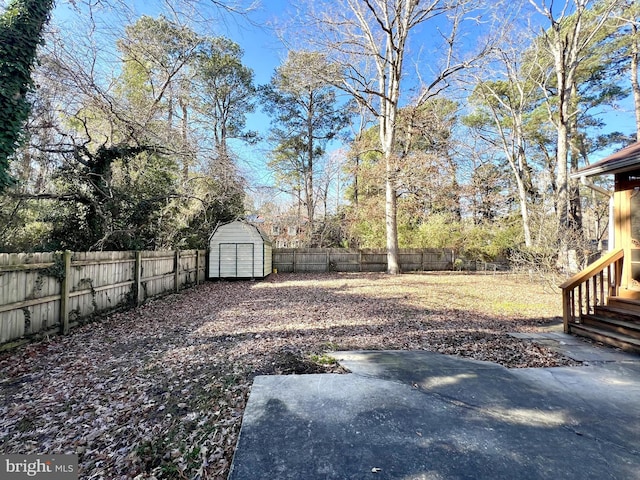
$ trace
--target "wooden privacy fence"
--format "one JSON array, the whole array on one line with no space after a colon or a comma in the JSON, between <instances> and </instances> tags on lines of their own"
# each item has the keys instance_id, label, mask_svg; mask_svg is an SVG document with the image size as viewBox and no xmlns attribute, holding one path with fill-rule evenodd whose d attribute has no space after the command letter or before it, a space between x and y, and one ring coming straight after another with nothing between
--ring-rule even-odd
<instances>
[{"instance_id":1,"label":"wooden privacy fence","mask_svg":"<svg viewBox=\"0 0 640 480\"><path fill-rule=\"evenodd\" d=\"M183 251L74 252L19 254L0 254L0 351L24 342L31 337L59 333L65 334L85 317L117 308L124 305L136 305L151 297L178 291L184 287L200 283L205 280L206 250Z\"/></svg>"},{"instance_id":2,"label":"wooden privacy fence","mask_svg":"<svg viewBox=\"0 0 640 480\"><path fill-rule=\"evenodd\" d=\"M364 250L346 249L273 249L273 268L281 272L303 273L336 271L341 272L384 272L387 268L387 255L386 250L362 249ZM400 264L403 271L430 271L453 270L454 260L454 252L449 249L401 249L399 255Z\"/></svg>"}]
</instances>

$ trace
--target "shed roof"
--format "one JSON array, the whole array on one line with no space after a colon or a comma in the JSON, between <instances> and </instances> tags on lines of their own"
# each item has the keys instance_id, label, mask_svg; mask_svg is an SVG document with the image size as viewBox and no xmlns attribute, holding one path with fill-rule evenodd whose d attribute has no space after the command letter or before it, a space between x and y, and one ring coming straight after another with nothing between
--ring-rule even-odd
<instances>
[{"instance_id":1,"label":"shed roof","mask_svg":"<svg viewBox=\"0 0 640 480\"><path fill-rule=\"evenodd\" d=\"M572 178L587 177L608 174L613 174L625 172L633 170L640 169L640 142L636 142L616 152L593 164L584 167L571 174Z\"/></svg>"},{"instance_id":2,"label":"shed roof","mask_svg":"<svg viewBox=\"0 0 640 480\"><path fill-rule=\"evenodd\" d=\"M260 235L264 242L270 244L272 243L270 239L264 231L258 226L257 225L248 223L250 225L257 230L258 234Z\"/></svg>"},{"instance_id":3,"label":"shed roof","mask_svg":"<svg viewBox=\"0 0 640 480\"><path fill-rule=\"evenodd\" d=\"M209 238L209 242L220 228L230 225L237 222L243 225L243 227L251 230L255 230L259 237L267 244L271 245L272 243L268 236L256 225L249 222L241 218L240 218L223 223L219 223L216 227L211 234Z\"/></svg>"}]
</instances>

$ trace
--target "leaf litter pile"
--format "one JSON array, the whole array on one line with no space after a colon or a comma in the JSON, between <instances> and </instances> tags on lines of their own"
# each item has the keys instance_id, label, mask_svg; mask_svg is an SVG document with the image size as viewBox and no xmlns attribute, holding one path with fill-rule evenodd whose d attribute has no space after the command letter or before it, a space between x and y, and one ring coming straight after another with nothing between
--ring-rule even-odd
<instances>
[{"instance_id":1,"label":"leaf litter pile","mask_svg":"<svg viewBox=\"0 0 640 480\"><path fill-rule=\"evenodd\" d=\"M428 350L498 363L510 368L570 365L572 361L540 345L508 336L509 332L539 332L558 322L561 309L560 295L544 293L543 288L514 275L416 274L397 276L337 273L310 275L277 274L263 281L210 282L149 303L132 310L113 314L74 330L70 336L53 338L0 354L0 453L79 454L81 479L177 478L223 479L227 476L252 380L256 375L339 372L343 371L330 357L331 350L392 349Z\"/></svg>"}]
</instances>

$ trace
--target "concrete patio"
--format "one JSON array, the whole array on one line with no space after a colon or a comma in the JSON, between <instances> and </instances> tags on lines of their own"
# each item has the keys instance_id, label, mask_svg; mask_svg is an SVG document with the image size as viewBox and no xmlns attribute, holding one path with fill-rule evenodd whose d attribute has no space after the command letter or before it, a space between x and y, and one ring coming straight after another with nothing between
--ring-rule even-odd
<instances>
[{"instance_id":1,"label":"concrete patio","mask_svg":"<svg viewBox=\"0 0 640 480\"><path fill-rule=\"evenodd\" d=\"M334 356L351 374L256 376L247 406L229 480L278 479L304 480L337 479L622 479L640 479L640 357L591 344L561 333L534 334L533 339L586 364L578 367L507 369L499 365L421 351L381 351L335 352Z\"/></svg>"}]
</instances>

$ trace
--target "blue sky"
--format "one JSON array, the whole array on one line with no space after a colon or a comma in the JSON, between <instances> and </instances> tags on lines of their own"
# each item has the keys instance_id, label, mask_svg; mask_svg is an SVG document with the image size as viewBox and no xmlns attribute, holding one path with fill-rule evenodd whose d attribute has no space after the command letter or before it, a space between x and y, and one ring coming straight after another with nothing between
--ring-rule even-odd
<instances>
[{"instance_id":1,"label":"blue sky","mask_svg":"<svg viewBox=\"0 0 640 480\"><path fill-rule=\"evenodd\" d=\"M250 19L263 27L258 28L241 21L235 24L226 24L230 27L226 34L244 48L245 54L244 59L246 64L255 71L256 84L263 84L268 82L274 70L286 56L286 49L277 37L273 25L286 20L295 10L295 1L283 0L262 0L260 8L250 14ZM629 95L626 101L622 102L617 109L605 112L602 117L605 123L604 132L620 131L628 134L636 129L632 98ZM252 115L249 121L250 128L266 133L269 121L267 117L259 112ZM415 31L417 38L414 42L413 49L417 51L422 43L426 44L425 37L432 36L430 31L423 32ZM594 156L592 163L612 152L606 151ZM475 41L475 36L471 34L468 41L472 46ZM423 59L428 58L428 54L422 53ZM248 152L256 152L250 148ZM625 84L625 89L630 86Z\"/></svg>"},{"instance_id":2,"label":"blue sky","mask_svg":"<svg viewBox=\"0 0 640 480\"><path fill-rule=\"evenodd\" d=\"M295 11L295 0L262 0L261 5L245 18L236 16L220 15L220 11L213 10L210 6L199 10L200 14L209 17L209 21L197 23L194 27L203 34L228 36L244 49L244 63L254 71L256 85L268 83L274 71L286 56L286 48L279 40L274 27L285 22ZM271 184L271 180L265 168L268 145L263 143L256 146L241 146L235 147L241 159L240 167L244 169L253 184ZM623 104L619 110L608 112L605 118L607 124L606 131L619 130L630 133L636 128L631 100ZM264 137L268 134L269 120L258 108L257 112L248 116L248 128L259 131ZM159 13L158 8L153 7L159 2L144 0L134 0L127 3L138 15L144 13L153 15ZM68 8L68 0L58 2L53 20L64 27ZM426 45L433 32L427 30L414 41L414 50L418 50L422 44ZM430 59L427 47L421 58L424 65L428 65ZM109 23L111 17L107 16L101 20L105 23ZM471 32L470 41L475 38L475 34ZM208 5L205 0L199 4ZM593 161L599 159L594 155Z\"/></svg>"},{"instance_id":3,"label":"blue sky","mask_svg":"<svg viewBox=\"0 0 640 480\"><path fill-rule=\"evenodd\" d=\"M193 28L202 34L214 36L226 36L240 45L244 51L243 62L254 71L256 85L268 84L275 69L286 56L286 49L277 36L275 26L293 9L287 0L263 0L258 8L252 11L245 17L227 14L210 6L204 1L198 2L204 6L194 18ZM240 157L240 166L251 182L261 184L273 184L272 180L265 167L268 146L264 143L252 146L247 146L236 142L234 148ZM143 14L155 16L162 13L161 2L150 0L126 1L130 13L117 15L108 9L95 8L94 15L101 29L118 25L116 29L122 31L127 15L131 22ZM71 8L69 0L57 2L51 22L75 36L75 24L78 14ZM256 112L248 115L247 129L258 131L262 136L266 137L270 121L257 107ZM115 32L106 33L108 39L105 43L111 42L113 48L113 52L105 52L105 57L118 54L115 48ZM84 9L83 2L78 0L78 8ZM84 10L81 15L87 16Z\"/></svg>"},{"instance_id":4,"label":"blue sky","mask_svg":"<svg viewBox=\"0 0 640 480\"><path fill-rule=\"evenodd\" d=\"M290 8L288 0L264 0L260 8L250 13L247 19L234 18L220 24L214 33L226 36L240 45L244 51L243 62L254 71L254 80L256 85L261 85L269 82L275 70L282 62L286 55L286 48L278 38L274 27L279 21L280 16ZM233 146L240 159L240 167L254 186L273 185L273 180L266 167L269 145L262 141L256 145L247 145L235 141ZM247 122L247 128L258 132L263 138L268 135L270 119L257 107L255 112L248 115Z\"/></svg>"}]
</instances>

